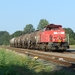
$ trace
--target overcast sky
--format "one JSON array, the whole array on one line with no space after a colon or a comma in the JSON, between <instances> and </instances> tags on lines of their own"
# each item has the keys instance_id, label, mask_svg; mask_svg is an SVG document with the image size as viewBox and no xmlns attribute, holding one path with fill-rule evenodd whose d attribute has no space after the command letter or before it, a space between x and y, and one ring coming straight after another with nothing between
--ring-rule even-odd
<instances>
[{"instance_id":1,"label":"overcast sky","mask_svg":"<svg viewBox=\"0 0 75 75\"><path fill-rule=\"evenodd\" d=\"M18 30L23 30L27 23L28 25L29 23L33 24L34 28L36 28L41 18L42 19L46 19L50 22L48 23L60 24L64 27L68 28L68 27L72 29L75 33L75 0L0 0L0 31L7 31L11 34Z\"/></svg>"}]
</instances>

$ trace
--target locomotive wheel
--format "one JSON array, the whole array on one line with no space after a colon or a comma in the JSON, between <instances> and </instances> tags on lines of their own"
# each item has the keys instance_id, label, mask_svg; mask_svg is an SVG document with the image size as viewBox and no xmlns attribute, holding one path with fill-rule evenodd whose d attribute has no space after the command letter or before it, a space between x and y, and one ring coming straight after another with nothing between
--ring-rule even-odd
<instances>
[{"instance_id":1,"label":"locomotive wheel","mask_svg":"<svg viewBox=\"0 0 75 75\"><path fill-rule=\"evenodd\" d=\"M52 52L52 49L49 49L49 52Z\"/></svg>"}]
</instances>

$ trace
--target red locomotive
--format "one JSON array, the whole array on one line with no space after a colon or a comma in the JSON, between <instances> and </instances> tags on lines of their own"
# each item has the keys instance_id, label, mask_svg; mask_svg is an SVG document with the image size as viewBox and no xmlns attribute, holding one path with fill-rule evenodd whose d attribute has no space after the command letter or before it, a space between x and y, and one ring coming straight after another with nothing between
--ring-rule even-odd
<instances>
[{"instance_id":1,"label":"red locomotive","mask_svg":"<svg viewBox=\"0 0 75 75\"><path fill-rule=\"evenodd\" d=\"M61 25L59 25L51 24L47 26L42 30L38 30L34 32L29 33L31 34L26 34L19 37L17 37L13 39L10 40L10 45L14 47L18 47L27 48L35 49L47 51L58 50L65 50L69 48L69 45L67 41L66 40L66 35L65 31L62 27Z\"/></svg>"}]
</instances>

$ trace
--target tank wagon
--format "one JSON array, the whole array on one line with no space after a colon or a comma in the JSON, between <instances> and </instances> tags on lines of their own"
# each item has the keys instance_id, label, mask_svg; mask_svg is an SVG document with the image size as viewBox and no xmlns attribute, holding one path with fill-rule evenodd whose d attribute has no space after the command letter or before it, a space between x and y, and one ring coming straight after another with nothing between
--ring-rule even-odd
<instances>
[{"instance_id":1,"label":"tank wagon","mask_svg":"<svg viewBox=\"0 0 75 75\"><path fill-rule=\"evenodd\" d=\"M10 46L15 47L26 48L31 49L35 49L47 51L58 50L65 50L69 48L69 45L67 41L66 40L66 35L65 31L62 27L61 25L60 25L51 24L47 26L42 30L37 30L28 34L23 35L18 37L12 38L10 41Z\"/></svg>"}]
</instances>

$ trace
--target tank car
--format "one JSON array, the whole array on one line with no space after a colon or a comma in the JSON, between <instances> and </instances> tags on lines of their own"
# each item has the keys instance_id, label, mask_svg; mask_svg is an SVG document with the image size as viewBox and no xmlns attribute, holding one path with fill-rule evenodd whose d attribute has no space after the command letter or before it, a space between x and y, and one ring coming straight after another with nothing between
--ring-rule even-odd
<instances>
[{"instance_id":1,"label":"tank car","mask_svg":"<svg viewBox=\"0 0 75 75\"><path fill-rule=\"evenodd\" d=\"M27 34L23 35L23 36L21 40L22 42L22 48L29 48L30 43L29 45L30 38L30 34Z\"/></svg>"},{"instance_id":2,"label":"tank car","mask_svg":"<svg viewBox=\"0 0 75 75\"><path fill-rule=\"evenodd\" d=\"M22 47L22 43L23 35L22 35L18 37L17 40L17 47L20 48Z\"/></svg>"},{"instance_id":3,"label":"tank car","mask_svg":"<svg viewBox=\"0 0 75 75\"><path fill-rule=\"evenodd\" d=\"M10 46L13 47L14 47L14 43L15 37L11 39L10 42Z\"/></svg>"},{"instance_id":4,"label":"tank car","mask_svg":"<svg viewBox=\"0 0 75 75\"><path fill-rule=\"evenodd\" d=\"M18 38L20 37L15 37L14 42L14 47L18 47Z\"/></svg>"}]
</instances>

